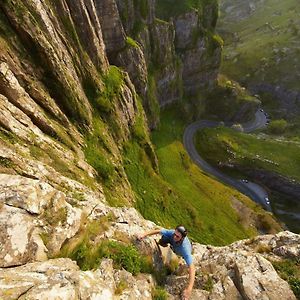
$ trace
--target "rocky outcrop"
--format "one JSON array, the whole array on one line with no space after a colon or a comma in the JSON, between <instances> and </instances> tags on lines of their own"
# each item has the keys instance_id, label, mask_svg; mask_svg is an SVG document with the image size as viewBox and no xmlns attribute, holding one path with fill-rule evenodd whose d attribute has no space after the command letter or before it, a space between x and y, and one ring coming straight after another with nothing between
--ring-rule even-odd
<instances>
[{"instance_id":1,"label":"rocky outcrop","mask_svg":"<svg viewBox=\"0 0 300 300\"><path fill-rule=\"evenodd\" d=\"M155 1L143 1L134 6L134 1L125 1L116 1L124 30L127 36L131 36L138 42L135 50L124 46L124 41L120 42L116 47L118 55L110 60L128 71L139 92L144 96L144 103L150 122L150 127L155 127L158 122L157 118L158 110L153 102L157 102L161 107L179 100L185 94L193 99L196 108L199 100L199 95L215 86L220 62L221 46L218 38L213 34L216 21L216 3L204 5L200 11L192 10L186 14L180 15L173 20L163 20L155 19ZM140 50L142 50L141 55L133 55ZM128 58L133 58L130 63L128 65ZM138 69L135 64L142 66ZM116 33L121 31L117 28ZM152 82L154 77L155 86ZM137 73L139 79L137 84ZM141 82L145 83L141 87ZM121 58L125 56L126 60Z\"/></svg>"},{"instance_id":2,"label":"rocky outcrop","mask_svg":"<svg viewBox=\"0 0 300 300\"><path fill-rule=\"evenodd\" d=\"M89 241L92 246L106 239L134 245L144 254L152 258L153 265L161 267L158 249L153 237L141 242L135 238L143 231L158 228L155 224L142 218L134 208L107 206L105 194L132 203L136 198L124 171L122 156L123 147L134 134L137 118L144 135L140 145L151 159L153 169L157 170L157 161L148 134L144 113L138 102L137 91L145 107L154 117L148 117L154 127L157 123L159 107L178 100L183 93L194 96L206 88L213 86L219 65L220 47L213 34L205 31L203 25L213 32L214 22L209 16L213 14L209 4L207 17L200 21L204 13L190 12L174 20L162 21L155 18L155 1L71 0L46 1L34 0L27 1L9 0L0 3L0 191L0 299L152 299L152 292L155 282L151 274L134 276L127 271L114 269L112 261L103 258L97 270L81 271L75 262L67 258L48 259L62 254L65 247L78 241L88 230L89 225L95 223L101 227ZM195 244L195 263L198 270L210 270L205 274L198 274L192 299L213 299L244 296L250 299L267 295L292 295L290 289L278 276L266 260L246 243L219 248ZM279 242L271 249L275 256L297 255L299 241L291 242L292 237L287 235L283 243ZM186 275L168 277L166 286L170 298L179 298L179 286L187 279ZM202 290L209 276L213 276L213 291ZM101 177L108 167L114 176ZM281 291L272 286L273 283L283 287ZM124 70L113 67L108 63L114 63ZM176 290L171 282L179 282ZM109 180L104 189L102 183ZM255 276L248 275L253 271Z\"/></svg>"},{"instance_id":3,"label":"rocky outcrop","mask_svg":"<svg viewBox=\"0 0 300 300\"><path fill-rule=\"evenodd\" d=\"M0 194L2 206L1 211L1 219L0 223L1 229L1 242L0 267L14 266L24 264L29 262L47 259L47 254L49 248L53 254L58 251L65 240L75 235L79 228L82 212L77 208L70 205L66 200L65 194L56 190L47 183L37 180L26 178L16 175L10 175L0 174ZM41 236L47 237L47 250Z\"/></svg>"},{"instance_id":4,"label":"rocky outcrop","mask_svg":"<svg viewBox=\"0 0 300 300\"><path fill-rule=\"evenodd\" d=\"M41 180L27 178L17 175L0 174L0 179L0 224L1 230L0 239L2 247L0 249L0 267L6 267L20 265L31 262L47 259L47 256L57 254L65 241L70 239L77 234L82 227L85 219L92 220L98 219L111 213L114 217L115 221L114 225L110 226L105 235L108 238L113 238L115 232L120 232L129 239L138 235L142 227L154 228L154 224L146 221L142 219L135 209L131 208L115 208L107 206L103 197L99 199L99 194L86 190L77 191L67 195Z\"/></svg>"},{"instance_id":5,"label":"rocky outcrop","mask_svg":"<svg viewBox=\"0 0 300 300\"><path fill-rule=\"evenodd\" d=\"M267 83L262 83L258 84L253 84L249 85L249 89L255 94L260 93L266 93L272 96L272 98L276 99L279 107L278 111L282 117L286 117L295 116L299 114L300 100L300 95L299 91L294 90L290 90L279 85L274 85Z\"/></svg>"},{"instance_id":6,"label":"rocky outcrop","mask_svg":"<svg viewBox=\"0 0 300 300\"><path fill-rule=\"evenodd\" d=\"M300 236L290 232L282 232L275 235L267 235L237 242L225 247L214 247L209 245L193 244L193 253L196 270L196 279L191 300L206 299L283 299L292 300L296 299L288 284L278 276L270 261L276 261L286 258L292 259L300 256ZM99 299L152 299L152 291L155 286L155 282L151 275L141 274L136 277L124 270L114 269L111 260L103 259L97 269L92 271L80 271L76 263L66 258L62 258L38 262L28 263L18 267L0 269L0 293L1 299L14 299L21 296L27 299L37 299L51 297L64 297L61 299L88 299L93 296ZM152 255L153 259L157 258L157 247L152 236L141 241L135 239L142 231L151 230L156 227L153 223L143 220L134 208L111 208L100 203L94 206L94 200L90 199L80 205L82 209L90 209L89 218L96 220L106 215L113 213L114 219L98 238L133 240L140 251L146 255ZM168 294L168 299L180 299L183 290L188 278L186 272L177 272L167 277L165 287ZM27 192L33 200L33 195L40 191L40 199L50 197L52 190L46 187L41 191L42 183L36 182L35 187ZM18 239L19 248L27 244L26 239ZM163 249L162 254L168 256L169 252ZM165 262L171 261L166 256ZM21 197L27 195L25 190ZM22 203L12 201L9 203Z\"/></svg>"},{"instance_id":7,"label":"rocky outcrop","mask_svg":"<svg viewBox=\"0 0 300 300\"><path fill-rule=\"evenodd\" d=\"M14 175L1 175L0 185L1 207L0 225L1 229L0 274L0 299L14 299L21 296L30 299L46 298L55 295L64 295L62 299L87 299L92 295L98 295L99 299L138 299L150 299L155 280L149 275L141 275L135 277L126 271L113 269L111 261L103 260L96 271L80 271L76 263L66 258L47 260L47 256L58 252L64 242L75 237L83 227L83 215L90 220L99 220L105 216L113 216L110 222L104 226L95 240L107 239L125 241L132 241L143 254L152 257L155 267L161 268L160 256L154 238L150 237L140 242L136 238L141 232L157 228L155 224L145 220L132 208L113 208L100 201L96 195L82 193L80 200L74 195L70 197L55 189L45 182ZM260 236L252 239L237 242L225 247L215 247L194 243L194 262L197 270L196 281L191 299L259 299L265 297L272 299L296 299L286 282L279 277L269 261L277 261L283 258L296 259L300 254L300 236L290 232L282 232L275 235ZM167 277L166 286L170 299L178 299L187 280L185 273L180 272ZM169 262L169 251L161 251L166 257L164 261Z\"/></svg>"},{"instance_id":8,"label":"rocky outcrop","mask_svg":"<svg viewBox=\"0 0 300 300\"><path fill-rule=\"evenodd\" d=\"M112 264L112 260L103 260L99 268L94 271L80 271L76 263L68 259L60 258L62 259L54 259L41 263L33 263L12 269L0 269L0 285L1 283L0 295L1 299L62 299L66 300L87 299L101 299L105 300L114 299L152 299L151 292L154 285L153 281L150 276L143 275L136 279L129 273L124 270L114 270Z\"/></svg>"},{"instance_id":9,"label":"rocky outcrop","mask_svg":"<svg viewBox=\"0 0 300 300\"><path fill-rule=\"evenodd\" d=\"M221 46L217 40L215 39L213 35L204 34L202 26L200 22L199 16L196 11L192 11L176 18L174 22L176 35L176 48L179 53L183 63L183 73L182 75L185 93L191 96L197 95L201 90L210 89L215 85L221 58Z\"/></svg>"},{"instance_id":10,"label":"rocky outcrop","mask_svg":"<svg viewBox=\"0 0 300 300\"><path fill-rule=\"evenodd\" d=\"M295 181L294 181L279 174L261 170L249 170L247 173L256 180L263 183L264 184L271 189L287 195L292 196L295 200L299 200L300 198L300 184Z\"/></svg>"},{"instance_id":11,"label":"rocky outcrop","mask_svg":"<svg viewBox=\"0 0 300 300\"><path fill-rule=\"evenodd\" d=\"M283 257L296 258L300 252L299 235L288 232L282 232L276 235L271 235L261 236L251 240L246 240L237 242L225 247L215 247L200 245L198 244L194 246L194 253L196 269L196 278L195 287L191 299L275 299L296 299L287 282L281 279L276 272L269 260L277 260ZM184 277L169 276L166 289L170 293L177 299L185 283ZM286 251L286 249L291 249L291 251Z\"/></svg>"}]
</instances>

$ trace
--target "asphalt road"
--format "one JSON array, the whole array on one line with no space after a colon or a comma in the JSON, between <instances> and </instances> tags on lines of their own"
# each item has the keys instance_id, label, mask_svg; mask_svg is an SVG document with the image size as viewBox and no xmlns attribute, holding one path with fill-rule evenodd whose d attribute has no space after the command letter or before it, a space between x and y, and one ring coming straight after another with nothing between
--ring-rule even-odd
<instances>
[{"instance_id":1,"label":"asphalt road","mask_svg":"<svg viewBox=\"0 0 300 300\"><path fill-rule=\"evenodd\" d=\"M235 188L242 193L246 195L259 204L267 211L272 211L269 201L265 200L268 199L268 194L263 188L256 184L248 181L237 180L230 177L222 173L217 169L208 164L203 158L201 158L196 149L194 143L194 136L197 131L202 128L211 127L215 127L221 124L218 122L206 120L201 120L191 124L186 128L184 133L183 140L184 146L188 153L191 159L203 170L207 173L217 178L218 180ZM242 124L244 131L248 133L257 129L265 127L267 123L267 118L265 114L262 110L258 110L255 114L255 118L251 121L244 124ZM224 126L230 126L233 125L229 123Z\"/></svg>"}]
</instances>

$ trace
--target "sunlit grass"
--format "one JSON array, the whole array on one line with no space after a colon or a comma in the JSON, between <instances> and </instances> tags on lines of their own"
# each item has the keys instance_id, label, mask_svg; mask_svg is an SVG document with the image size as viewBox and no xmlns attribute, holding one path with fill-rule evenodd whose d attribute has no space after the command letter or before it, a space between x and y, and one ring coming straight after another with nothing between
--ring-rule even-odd
<instances>
[{"instance_id":1,"label":"sunlit grass","mask_svg":"<svg viewBox=\"0 0 300 300\"><path fill-rule=\"evenodd\" d=\"M294 59L299 56L297 53L299 45L300 24L296 21L300 12L297 0L278 1L268 0L262 5L257 5L253 13L245 19L234 22L223 22L221 17L219 21L219 26L220 30L236 34L238 41L234 42L229 38L224 37L225 42L224 53L224 58L221 69L224 74L238 81L240 80L261 81L275 83L279 83L283 84L282 79L285 78L284 83L285 88L299 89L298 79L295 75L297 71L297 64ZM238 57L235 59L225 58L229 56L233 54ZM286 49L291 52L285 54Z\"/></svg>"},{"instance_id":2,"label":"sunlit grass","mask_svg":"<svg viewBox=\"0 0 300 300\"><path fill-rule=\"evenodd\" d=\"M146 155L137 143L132 142L127 145L124 158L126 172L137 198L136 206L145 218L152 220L165 227L173 227L180 223L186 224L192 238L199 242L221 245L227 244L236 240L249 237L257 232L252 228L243 228L238 215L232 207L231 199L235 198L248 204L255 210L259 210L253 202L235 190L220 183L206 175L195 165L191 162L182 144L182 136L184 128L184 123L180 121L180 117L173 110L162 112L162 119L160 129L152 133L152 140L156 147L156 151L159 161L160 175L154 172Z\"/></svg>"},{"instance_id":3,"label":"sunlit grass","mask_svg":"<svg viewBox=\"0 0 300 300\"><path fill-rule=\"evenodd\" d=\"M248 167L252 169L263 169L268 171L275 172L288 177L300 180L300 156L299 158L300 144L297 142L292 142L284 139L276 140L266 135L260 137L237 132L227 128L211 128L199 131L197 138L197 148L203 157L215 165L219 162L232 163L239 165L246 168Z\"/></svg>"}]
</instances>

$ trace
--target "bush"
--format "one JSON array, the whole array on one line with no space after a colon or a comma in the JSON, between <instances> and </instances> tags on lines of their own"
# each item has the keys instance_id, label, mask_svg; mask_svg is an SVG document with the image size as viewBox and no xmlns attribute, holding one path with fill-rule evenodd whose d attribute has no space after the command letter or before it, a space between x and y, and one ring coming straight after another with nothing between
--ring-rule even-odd
<instances>
[{"instance_id":1,"label":"bush","mask_svg":"<svg viewBox=\"0 0 300 300\"><path fill-rule=\"evenodd\" d=\"M268 131L272 134L283 134L287 128L287 121L280 119L281 120L277 120L271 121L268 127Z\"/></svg>"},{"instance_id":2,"label":"bush","mask_svg":"<svg viewBox=\"0 0 300 300\"><path fill-rule=\"evenodd\" d=\"M130 245L124 245L120 243L112 241L106 244L104 243L99 247L98 252L100 256L109 258L113 259L115 267L119 268L123 268L134 275L135 275L141 271L141 259L140 255L138 251L134 246Z\"/></svg>"},{"instance_id":3,"label":"bush","mask_svg":"<svg viewBox=\"0 0 300 300\"><path fill-rule=\"evenodd\" d=\"M108 258L112 259L114 263L114 267L119 269L123 268L134 275L138 274L142 270L142 266L144 267L143 271L146 270L145 262L142 262L142 259L138 251L134 246L130 245L125 245L121 243L114 241L105 241L100 243L96 245L92 245L87 237L79 244L78 244L70 254L69 257L77 262L81 270L88 270L97 268L101 262L102 258ZM147 270L152 270L148 265Z\"/></svg>"},{"instance_id":4,"label":"bush","mask_svg":"<svg viewBox=\"0 0 300 300\"><path fill-rule=\"evenodd\" d=\"M153 291L152 295L154 300L166 300L167 298L167 294L165 290L161 288L157 288Z\"/></svg>"}]
</instances>

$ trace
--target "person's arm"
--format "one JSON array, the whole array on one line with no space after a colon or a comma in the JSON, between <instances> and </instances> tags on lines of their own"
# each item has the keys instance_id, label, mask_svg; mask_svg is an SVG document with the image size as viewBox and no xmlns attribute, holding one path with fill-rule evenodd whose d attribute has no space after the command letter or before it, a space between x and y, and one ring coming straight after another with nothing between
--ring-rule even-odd
<instances>
[{"instance_id":1,"label":"person's arm","mask_svg":"<svg viewBox=\"0 0 300 300\"><path fill-rule=\"evenodd\" d=\"M154 230L146 232L138 236L138 239L141 240L146 237L149 236L154 235L160 233L161 230L159 229L155 230Z\"/></svg>"},{"instance_id":2,"label":"person's arm","mask_svg":"<svg viewBox=\"0 0 300 300\"><path fill-rule=\"evenodd\" d=\"M193 263L189 266L189 281L188 285L184 291L183 294L183 298L184 300L188 300L189 299L193 288L195 277L195 267Z\"/></svg>"}]
</instances>

